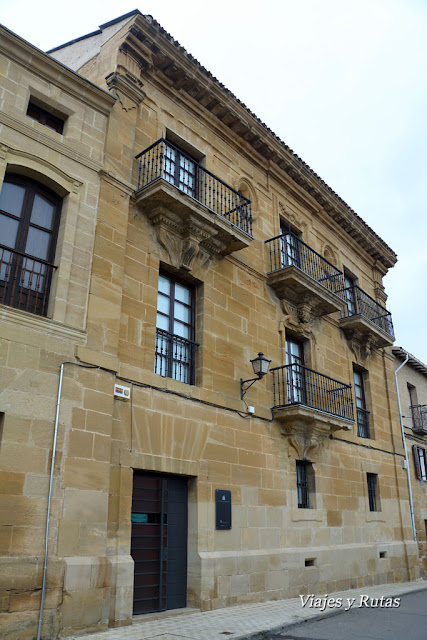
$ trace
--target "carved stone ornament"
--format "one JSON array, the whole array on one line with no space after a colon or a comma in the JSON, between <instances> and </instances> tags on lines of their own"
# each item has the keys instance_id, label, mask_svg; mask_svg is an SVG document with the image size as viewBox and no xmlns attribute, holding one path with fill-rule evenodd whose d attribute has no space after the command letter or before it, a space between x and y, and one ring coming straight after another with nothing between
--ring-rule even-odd
<instances>
[{"instance_id":1,"label":"carved stone ornament","mask_svg":"<svg viewBox=\"0 0 427 640\"><path fill-rule=\"evenodd\" d=\"M146 95L142 89L143 83L137 76L130 72L126 66L118 64L115 71L109 74L106 78L107 85L111 93L116 96L122 107L126 111L134 109L145 99Z\"/></svg>"},{"instance_id":2,"label":"carved stone ornament","mask_svg":"<svg viewBox=\"0 0 427 640\"><path fill-rule=\"evenodd\" d=\"M351 331L347 331L346 334L348 345L355 357L357 364L366 364L371 357L374 351L379 346L375 337L372 333L356 330Z\"/></svg>"},{"instance_id":3,"label":"carved stone ornament","mask_svg":"<svg viewBox=\"0 0 427 640\"><path fill-rule=\"evenodd\" d=\"M351 430L352 426L352 421L320 411L304 405L290 405L274 409L274 419L280 423L282 435L288 437L290 443L296 451L300 459L313 459L318 452L325 438L339 430Z\"/></svg>"},{"instance_id":4,"label":"carved stone ornament","mask_svg":"<svg viewBox=\"0 0 427 640\"><path fill-rule=\"evenodd\" d=\"M299 305L294 306L283 299L280 300L281 306L284 316L283 320L284 326L302 338L308 339L312 337L313 333L313 326L317 317L312 315L310 306L308 301L304 301Z\"/></svg>"},{"instance_id":5,"label":"carved stone ornament","mask_svg":"<svg viewBox=\"0 0 427 640\"><path fill-rule=\"evenodd\" d=\"M218 247L211 241L209 229L205 228L203 224L192 223L183 225L175 223L171 220L170 212L166 213L159 207L151 212L148 217L156 231L157 239L161 247L166 251L167 257L165 261L178 270L184 270L197 277L208 267L213 256L218 253Z\"/></svg>"}]
</instances>

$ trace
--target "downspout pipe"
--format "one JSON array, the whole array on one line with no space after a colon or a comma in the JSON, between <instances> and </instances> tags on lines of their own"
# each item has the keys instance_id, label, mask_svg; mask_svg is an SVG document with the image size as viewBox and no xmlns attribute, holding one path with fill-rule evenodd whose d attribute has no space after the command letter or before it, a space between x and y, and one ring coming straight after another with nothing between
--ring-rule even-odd
<instances>
[{"instance_id":1,"label":"downspout pipe","mask_svg":"<svg viewBox=\"0 0 427 640\"><path fill-rule=\"evenodd\" d=\"M413 539L415 542L417 541L415 524L413 503L412 488L410 474L410 470L408 456L403 424L401 406L398 382L397 378L397 374L402 367L409 361L409 355L406 351L406 357L404 361L395 371L395 379L397 394L399 413L400 425L405 457L407 476L408 485L409 493L409 501L411 520Z\"/></svg>"},{"instance_id":2,"label":"downspout pipe","mask_svg":"<svg viewBox=\"0 0 427 640\"><path fill-rule=\"evenodd\" d=\"M46 587L47 565L48 557L49 535L52 497L53 489L54 471L58 429L60 407L63 377L64 367L66 363L62 363L60 369L59 383L58 390L55 419L53 443L52 448L51 466L50 475L48 499L48 503L46 523L45 546L45 550L42 587L41 600L37 636L37 640L40 640L44 606Z\"/></svg>"}]
</instances>

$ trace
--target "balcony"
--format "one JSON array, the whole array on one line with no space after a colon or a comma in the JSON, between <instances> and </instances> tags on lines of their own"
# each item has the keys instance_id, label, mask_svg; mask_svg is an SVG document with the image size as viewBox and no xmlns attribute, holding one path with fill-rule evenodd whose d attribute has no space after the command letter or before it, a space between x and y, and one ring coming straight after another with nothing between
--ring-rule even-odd
<instances>
[{"instance_id":1,"label":"balcony","mask_svg":"<svg viewBox=\"0 0 427 640\"><path fill-rule=\"evenodd\" d=\"M137 206L146 214L158 231L158 241L169 253L172 249L171 234L178 242L181 255L170 256L172 260L180 262L179 266L190 269L199 251L210 254L226 255L249 246L252 239L251 201L238 192L207 170L176 146L162 138L135 157L139 160L138 184L136 194Z\"/></svg>"},{"instance_id":2,"label":"balcony","mask_svg":"<svg viewBox=\"0 0 427 640\"><path fill-rule=\"evenodd\" d=\"M267 281L280 299L286 299L292 304L299 306L303 304L309 305L310 311L313 315L324 315L343 310L343 301L335 292L343 287L342 272L290 231L265 242L269 251L270 269Z\"/></svg>"},{"instance_id":3,"label":"balcony","mask_svg":"<svg viewBox=\"0 0 427 640\"><path fill-rule=\"evenodd\" d=\"M372 343L377 347L382 347L390 345L394 342L394 331L390 312L364 291L357 286L353 286L344 289L338 292L342 296L346 303L346 307L339 323L344 332L349 338L358 337L360 342L368 343Z\"/></svg>"},{"instance_id":4,"label":"balcony","mask_svg":"<svg viewBox=\"0 0 427 640\"><path fill-rule=\"evenodd\" d=\"M415 406L411 406L412 417L413 423L413 431L418 434L423 435L427 435L427 405L417 405Z\"/></svg>"},{"instance_id":5,"label":"balcony","mask_svg":"<svg viewBox=\"0 0 427 640\"><path fill-rule=\"evenodd\" d=\"M292 436L304 441L317 440L327 436L340 429L349 430L354 422L354 418L351 385L345 384L299 364L294 363L272 369L274 398L273 415L281 424L283 434Z\"/></svg>"},{"instance_id":6,"label":"balcony","mask_svg":"<svg viewBox=\"0 0 427 640\"><path fill-rule=\"evenodd\" d=\"M5 247L0 244L0 304L6 305L38 315L46 316L48 303L50 285L53 273L56 266L38 258Z\"/></svg>"}]
</instances>

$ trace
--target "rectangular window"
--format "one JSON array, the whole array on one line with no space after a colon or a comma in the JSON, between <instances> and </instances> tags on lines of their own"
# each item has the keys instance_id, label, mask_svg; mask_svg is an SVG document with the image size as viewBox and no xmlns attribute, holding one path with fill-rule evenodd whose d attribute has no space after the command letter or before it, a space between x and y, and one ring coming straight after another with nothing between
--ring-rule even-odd
<instances>
[{"instance_id":1,"label":"rectangular window","mask_svg":"<svg viewBox=\"0 0 427 640\"><path fill-rule=\"evenodd\" d=\"M280 243L281 257L281 267L292 266L301 267L300 245L299 240L300 233L295 228L291 228L291 226L284 221L281 221L280 229L281 233Z\"/></svg>"},{"instance_id":2,"label":"rectangular window","mask_svg":"<svg viewBox=\"0 0 427 640\"><path fill-rule=\"evenodd\" d=\"M312 463L308 461L296 460L296 467L297 489L298 508L314 508L315 484L314 475L314 471Z\"/></svg>"},{"instance_id":3,"label":"rectangular window","mask_svg":"<svg viewBox=\"0 0 427 640\"><path fill-rule=\"evenodd\" d=\"M414 462L417 478L422 481L427 481L427 451L423 448L416 445L413 445Z\"/></svg>"},{"instance_id":4,"label":"rectangular window","mask_svg":"<svg viewBox=\"0 0 427 640\"><path fill-rule=\"evenodd\" d=\"M163 376L172 378L188 384L195 384L195 352L198 345L194 340L195 334L195 301L194 288L168 275L159 274L156 334L155 363L155 373Z\"/></svg>"},{"instance_id":5,"label":"rectangular window","mask_svg":"<svg viewBox=\"0 0 427 640\"><path fill-rule=\"evenodd\" d=\"M355 396L357 420L358 436L364 438L370 438L369 413L366 408L366 403L364 381L364 374L362 370L353 369Z\"/></svg>"},{"instance_id":6,"label":"rectangular window","mask_svg":"<svg viewBox=\"0 0 427 640\"><path fill-rule=\"evenodd\" d=\"M379 499L378 490L378 475L373 473L367 473L367 481L368 495L369 507L370 511L377 512L375 511L380 511Z\"/></svg>"},{"instance_id":7,"label":"rectangular window","mask_svg":"<svg viewBox=\"0 0 427 640\"><path fill-rule=\"evenodd\" d=\"M64 119L54 115L47 110L37 105L30 101L27 110L26 115L31 118L42 124L48 128L57 132L57 133L62 134L64 125Z\"/></svg>"}]
</instances>

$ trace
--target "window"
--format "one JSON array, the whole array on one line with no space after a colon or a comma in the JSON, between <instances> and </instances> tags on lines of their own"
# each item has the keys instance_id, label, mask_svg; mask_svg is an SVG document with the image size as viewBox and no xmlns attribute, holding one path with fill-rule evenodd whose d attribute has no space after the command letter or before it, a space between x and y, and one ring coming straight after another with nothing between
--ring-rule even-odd
<instances>
[{"instance_id":1,"label":"window","mask_svg":"<svg viewBox=\"0 0 427 640\"><path fill-rule=\"evenodd\" d=\"M281 267L290 266L295 266L300 267L301 259L300 252L299 233L293 228L291 229L290 225L283 221L281 221L281 236L280 240L281 262Z\"/></svg>"},{"instance_id":2,"label":"window","mask_svg":"<svg viewBox=\"0 0 427 640\"><path fill-rule=\"evenodd\" d=\"M28 105L27 111L26 115L58 133L62 134L64 125L64 119L61 118L54 115L45 109L37 105L30 101Z\"/></svg>"},{"instance_id":3,"label":"window","mask_svg":"<svg viewBox=\"0 0 427 640\"><path fill-rule=\"evenodd\" d=\"M60 213L60 200L58 196L38 183L18 176L7 176L4 181L0 194L0 303L40 315L46 315L49 291L52 275L55 268L53 264Z\"/></svg>"},{"instance_id":4,"label":"window","mask_svg":"<svg viewBox=\"0 0 427 640\"><path fill-rule=\"evenodd\" d=\"M378 490L378 475L373 473L367 473L367 481L368 495L369 507L370 511L374 512L376 511L380 511L379 499Z\"/></svg>"},{"instance_id":5,"label":"window","mask_svg":"<svg viewBox=\"0 0 427 640\"><path fill-rule=\"evenodd\" d=\"M345 288L345 294L346 298L347 310L349 316L358 314L357 309L355 292L356 280L346 273L344 274Z\"/></svg>"},{"instance_id":6,"label":"window","mask_svg":"<svg viewBox=\"0 0 427 640\"><path fill-rule=\"evenodd\" d=\"M186 284L168 275L160 274L159 278L156 335L155 362L155 373L191 384L195 384L195 351L198 344L194 342L195 332L195 300L194 289Z\"/></svg>"},{"instance_id":7,"label":"window","mask_svg":"<svg viewBox=\"0 0 427 640\"><path fill-rule=\"evenodd\" d=\"M286 338L286 346L287 384L287 400L288 404L306 403L306 398L305 371L304 366L304 359L303 342L294 339Z\"/></svg>"},{"instance_id":8,"label":"window","mask_svg":"<svg viewBox=\"0 0 427 640\"><path fill-rule=\"evenodd\" d=\"M298 508L306 508L304 509L314 508L315 484L314 471L312 463L308 461L296 460L296 467L297 491Z\"/></svg>"},{"instance_id":9,"label":"window","mask_svg":"<svg viewBox=\"0 0 427 640\"><path fill-rule=\"evenodd\" d=\"M418 479L422 481L427 481L427 455L426 449L413 444L413 451L415 468L416 474Z\"/></svg>"},{"instance_id":10,"label":"window","mask_svg":"<svg viewBox=\"0 0 427 640\"><path fill-rule=\"evenodd\" d=\"M165 180L179 188L182 191L193 198L197 198L197 163L193 158L171 143L167 142L165 146L164 155L164 165L163 176Z\"/></svg>"},{"instance_id":11,"label":"window","mask_svg":"<svg viewBox=\"0 0 427 640\"><path fill-rule=\"evenodd\" d=\"M355 394L358 436L364 438L370 438L369 412L366 408L364 377L364 372L354 368L353 371Z\"/></svg>"}]
</instances>

